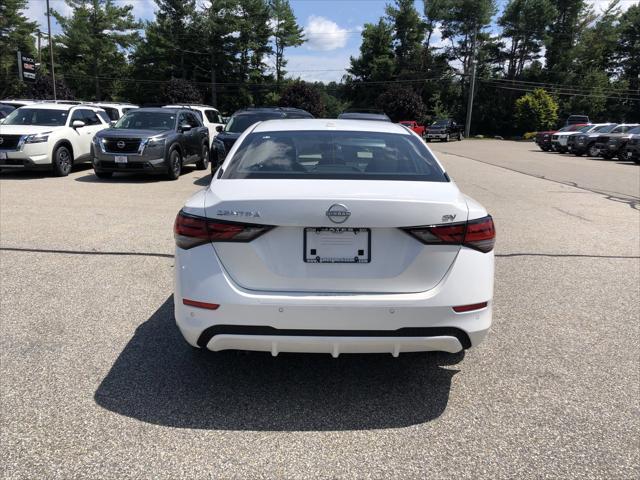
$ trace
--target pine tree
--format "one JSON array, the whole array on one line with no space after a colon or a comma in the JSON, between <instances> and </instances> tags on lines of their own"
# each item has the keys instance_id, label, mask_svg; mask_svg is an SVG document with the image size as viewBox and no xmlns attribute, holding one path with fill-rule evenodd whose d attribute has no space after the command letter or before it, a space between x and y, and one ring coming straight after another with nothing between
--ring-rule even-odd
<instances>
[{"instance_id":1,"label":"pine tree","mask_svg":"<svg viewBox=\"0 0 640 480\"><path fill-rule=\"evenodd\" d=\"M1 0L0 5L0 98L19 94L25 87L18 81L17 50L24 54L34 56L35 44L34 35L37 30L37 23L29 21L23 12L27 5L27 0Z\"/></svg>"},{"instance_id":2,"label":"pine tree","mask_svg":"<svg viewBox=\"0 0 640 480\"><path fill-rule=\"evenodd\" d=\"M57 60L63 67L60 73L79 98L100 100L117 96L115 79L128 69L126 57L122 50L131 47L139 37L135 30L140 26L131 13L133 6L117 6L110 0L65 0L72 10L71 17L66 17L57 12L52 11L62 30L62 34L56 36Z\"/></svg>"},{"instance_id":3,"label":"pine tree","mask_svg":"<svg viewBox=\"0 0 640 480\"><path fill-rule=\"evenodd\" d=\"M296 18L292 10L288 0L270 0L269 4L271 19L272 32L274 47L276 81L279 85L285 73L284 68L287 62L284 56L284 50L288 47L294 47L302 45L304 41L303 29L297 23Z\"/></svg>"},{"instance_id":4,"label":"pine tree","mask_svg":"<svg viewBox=\"0 0 640 480\"><path fill-rule=\"evenodd\" d=\"M413 0L395 0L395 5L387 5L386 12L388 21L393 27L393 41L397 72L400 73L413 73L421 71L421 55L422 45L425 35L425 26L415 8Z\"/></svg>"}]
</instances>

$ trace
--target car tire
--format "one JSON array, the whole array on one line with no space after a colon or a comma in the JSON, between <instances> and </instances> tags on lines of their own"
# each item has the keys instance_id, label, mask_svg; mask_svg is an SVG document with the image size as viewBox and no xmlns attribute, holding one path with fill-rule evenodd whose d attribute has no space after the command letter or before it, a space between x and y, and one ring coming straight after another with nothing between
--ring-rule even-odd
<instances>
[{"instance_id":1,"label":"car tire","mask_svg":"<svg viewBox=\"0 0 640 480\"><path fill-rule=\"evenodd\" d=\"M205 170L208 168L209 164L209 149L207 145L203 143L202 148L201 155L201 159L197 162L196 163L196 168L199 170Z\"/></svg>"},{"instance_id":2,"label":"car tire","mask_svg":"<svg viewBox=\"0 0 640 480\"><path fill-rule=\"evenodd\" d=\"M70 172L73 165L73 157L71 152L69 148L63 145L57 147L53 154L53 172L54 176L61 177L67 176Z\"/></svg>"},{"instance_id":3,"label":"car tire","mask_svg":"<svg viewBox=\"0 0 640 480\"><path fill-rule=\"evenodd\" d=\"M425 138L425 142L428 143L432 142L431 141L431 139L429 138Z\"/></svg>"},{"instance_id":4,"label":"car tire","mask_svg":"<svg viewBox=\"0 0 640 480\"><path fill-rule=\"evenodd\" d=\"M582 151L575 151L574 149L573 154L578 157L583 156L584 152Z\"/></svg>"},{"instance_id":5,"label":"car tire","mask_svg":"<svg viewBox=\"0 0 640 480\"><path fill-rule=\"evenodd\" d=\"M609 153L603 153L601 156L603 159L610 160L613 158L613 155Z\"/></svg>"},{"instance_id":6,"label":"car tire","mask_svg":"<svg viewBox=\"0 0 640 480\"><path fill-rule=\"evenodd\" d=\"M112 178L113 174L113 172L102 171L98 171L94 170L94 173L98 178L103 179L108 179Z\"/></svg>"},{"instance_id":7,"label":"car tire","mask_svg":"<svg viewBox=\"0 0 640 480\"><path fill-rule=\"evenodd\" d=\"M599 154L599 150L596 146L595 144L592 144L588 146L587 152L590 157L597 157Z\"/></svg>"},{"instance_id":8,"label":"car tire","mask_svg":"<svg viewBox=\"0 0 640 480\"><path fill-rule=\"evenodd\" d=\"M177 180L180 176L182 169L182 158L179 151L177 149L173 149L168 153L167 172L167 178L170 180Z\"/></svg>"},{"instance_id":9,"label":"car tire","mask_svg":"<svg viewBox=\"0 0 640 480\"><path fill-rule=\"evenodd\" d=\"M445 142L449 142L450 140L450 136L451 135L447 134L443 141Z\"/></svg>"}]
</instances>

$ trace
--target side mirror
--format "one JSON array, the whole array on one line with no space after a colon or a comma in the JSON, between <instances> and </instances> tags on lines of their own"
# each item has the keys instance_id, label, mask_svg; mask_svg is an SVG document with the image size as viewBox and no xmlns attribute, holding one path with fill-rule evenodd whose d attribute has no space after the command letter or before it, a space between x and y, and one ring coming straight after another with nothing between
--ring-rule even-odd
<instances>
[{"instance_id":1,"label":"side mirror","mask_svg":"<svg viewBox=\"0 0 640 480\"><path fill-rule=\"evenodd\" d=\"M80 120L74 120L72 123L72 128L80 128L85 126L86 124L84 121Z\"/></svg>"},{"instance_id":2,"label":"side mirror","mask_svg":"<svg viewBox=\"0 0 640 480\"><path fill-rule=\"evenodd\" d=\"M184 123L180 125L180 131L184 133L189 131L192 130L193 126L187 123Z\"/></svg>"},{"instance_id":3,"label":"side mirror","mask_svg":"<svg viewBox=\"0 0 640 480\"><path fill-rule=\"evenodd\" d=\"M223 126L221 125L217 125L219 126L216 126L215 130L219 133L223 131Z\"/></svg>"}]
</instances>

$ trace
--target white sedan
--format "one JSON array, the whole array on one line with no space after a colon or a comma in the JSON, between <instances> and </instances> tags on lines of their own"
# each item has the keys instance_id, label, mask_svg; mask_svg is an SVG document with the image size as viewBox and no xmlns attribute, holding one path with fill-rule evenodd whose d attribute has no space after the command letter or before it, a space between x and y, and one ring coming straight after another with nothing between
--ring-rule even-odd
<instances>
[{"instance_id":1,"label":"white sedan","mask_svg":"<svg viewBox=\"0 0 640 480\"><path fill-rule=\"evenodd\" d=\"M397 124L369 121L304 119L264 121L243 132L208 187L190 198L175 220L175 319L183 335L190 345L215 351L233 349L279 352L354 353L392 353L427 351L457 352L475 346L485 337L492 320L495 228L484 207L462 193L418 135Z\"/></svg>"}]
</instances>

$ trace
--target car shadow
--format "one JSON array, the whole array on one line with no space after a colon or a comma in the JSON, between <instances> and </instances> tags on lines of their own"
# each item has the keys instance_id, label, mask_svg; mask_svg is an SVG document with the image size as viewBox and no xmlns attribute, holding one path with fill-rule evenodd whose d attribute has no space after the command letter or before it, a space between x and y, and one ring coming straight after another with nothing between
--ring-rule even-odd
<instances>
[{"instance_id":1,"label":"car shadow","mask_svg":"<svg viewBox=\"0 0 640 480\"><path fill-rule=\"evenodd\" d=\"M423 423L438 418L447 406L452 378L459 371L442 367L462 362L465 353L452 354L438 353L402 354L396 360L389 355L342 355L337 360L328 355L283 354L274 358L269 353L225 351L216 353L193 348L186 344L174 322L172 295L147 321L140 325L95 392L94 398L97 404L110 411L153 424L181 428L229 430L310 431L397 428Z\"/></svg>"},{"instance_id":2,"label":"car shadow","mask_svg":"<svg viewBox=\"0 0 640 480\"><path fill-rule=\"evenodd\" d=\"M208 186L211 182L212 177L210 173L206 175L197 179L193 182L195 185L202 186Z\"/></svg>"},{"instance_id":3,"label":"car shadow","mask_svg":"<svg viewBox=\"0 0 640 480\"><path fill-rule=\"evenodd\" d=\"M163 173L145 173L135 172L135 173L123 171L124 172L114 172L114 175L110 178L102 179L97 177L93 172L87 175L75 179L75 181L86 183L130 183L134 184L141 183L151 183L169 181ZM182 171L182 175L187 174L195 170L193 167L185 166Z\"/></svg>"},{"instance_id":4,"label":"car shadow","mask_svg":"<svg viewBox=\"0 0 640 480\"><path fill-rule=\"evenodd\" d=\"M49 168L42 168L31 170L28 169L24 170L3 169L0 166L0 178L14 180L31 180L51 178L58 178L54 176L52 170ZM87 163L81 163L83 164L74 165L70 173L71 174L85 171L92 168L91 164ZM58 177L61 178L65 177Z\"/></svg>"}]
</instances>

